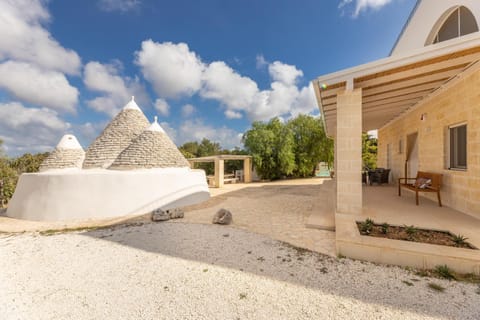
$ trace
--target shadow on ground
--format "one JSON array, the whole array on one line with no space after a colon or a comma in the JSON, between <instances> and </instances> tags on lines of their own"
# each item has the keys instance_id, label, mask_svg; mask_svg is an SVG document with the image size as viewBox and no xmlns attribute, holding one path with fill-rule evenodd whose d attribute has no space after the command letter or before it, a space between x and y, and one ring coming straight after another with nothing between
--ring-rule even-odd
<instances>
[{"instance_id":1,"label":"shadow on ground","mask_svg":"<svg viewBox=\"0 0 480 320\"><path fill-rule=\"evenodd\" d=\"M466 310L473 320L478 313L478 305L470 298L476 288L472 285L458 284L471 291L468 295L451 295L429 291L427 284L433 280L420 277L411 272L395 267L380 266L365 262L339 259L297 248L282 242L276 241L264 236L230 227L210 225L165 222L167 223L148 223L136 226L122 227L86 232L81 235L114 242L122 245L157 254L224 267L302 286L336 296L343 296L381 307L386 306L418 314L450 318L465 317ZM449 290L452 283L435 279Z\"/></svg>"}]
</instances>

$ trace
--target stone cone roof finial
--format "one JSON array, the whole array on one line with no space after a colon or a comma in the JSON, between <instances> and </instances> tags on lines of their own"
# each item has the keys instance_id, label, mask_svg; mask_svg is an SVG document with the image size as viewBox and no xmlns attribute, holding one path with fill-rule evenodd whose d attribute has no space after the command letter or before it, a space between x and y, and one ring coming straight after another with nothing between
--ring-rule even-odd
<instances>
[{"instance_id":1,"label":"stone cone roof finial","mask_svg":"<svg viewBox=\"0 0 480 320\"><path fill-rule=\"evenodd\" d=\"M124 106L123 110L125 110L132 109L141 111L141 110L137 104L136 103L134 99L134 96L132 96L130 101Z\"/></svg>"},{"instance_id":2,"label":"stone cone roof finial","mask_svg":"<svg viewBox=\"0 0 480 320\"><path fill-rule=\"evenodd\" d=\"M153 131L165 133L165 132L162 127L158 124L158 118L156 115L154 118L154 122L145 130L152 131Z\"/></svg>"}]
</instances>

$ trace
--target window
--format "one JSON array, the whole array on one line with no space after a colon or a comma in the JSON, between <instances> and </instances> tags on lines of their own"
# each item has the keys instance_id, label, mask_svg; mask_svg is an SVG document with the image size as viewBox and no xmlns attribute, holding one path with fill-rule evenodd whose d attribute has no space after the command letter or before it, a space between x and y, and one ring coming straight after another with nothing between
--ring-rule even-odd
<instances>
[{"instance_id":1,"label":"window","mask_svg":"<svg viewBox=\"0 0 480 320\"><path fill-rule=\"evenodd\" d=\"M467 169L467 124L462 124L464 125L452 126L449 128L450 144L450 169Z\"/></svg>"},{"instance_id":2,"label":"window","mask_svg":"<svg viewBox=\"0 0 480 320\"><path fill-rule=\"evenodd\" d=\"M443 23L438 30L431 41L432 44L448 40L462 36L479 31L477 23L471 11L464 6L460 6L453 11Z\"/></svg>"},{"instance_id":3,"label":"window","mask_svg":"<svg viewBox=\"0 0 480 320\"><path fill-rule=\"evenodd\" d=\"M403 141L404 140L400 139L398 145L398 153L401 154L402 154L403 150Z\"/></svg>"}]
</instances>

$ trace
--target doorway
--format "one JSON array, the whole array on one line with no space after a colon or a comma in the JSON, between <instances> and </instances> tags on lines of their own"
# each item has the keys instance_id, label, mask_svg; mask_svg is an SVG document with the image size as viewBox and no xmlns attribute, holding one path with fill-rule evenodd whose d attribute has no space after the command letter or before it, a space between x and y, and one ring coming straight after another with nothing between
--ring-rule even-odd
<instances>
[{"instance_id":1,"label":"doorway","mask_svg":"<svg viewBox=\"0 0 480 320\"><path fill-rule=\"evenodd\" d=\"M418 154L419 150L418 145L418 132L417 132L407 135L406 161L405 168L405 177L416 177L418 170Z\"/></svg>"}]
</instances>

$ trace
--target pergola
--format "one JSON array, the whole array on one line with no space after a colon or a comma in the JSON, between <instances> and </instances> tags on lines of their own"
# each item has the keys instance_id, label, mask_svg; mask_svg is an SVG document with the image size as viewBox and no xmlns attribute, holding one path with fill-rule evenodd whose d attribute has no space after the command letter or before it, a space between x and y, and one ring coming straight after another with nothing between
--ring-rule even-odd
<instances>
[{"instance_id":1,"label":"pergola","mask_svg":"<svg viewBox=\"0 0 480 320\"><path fill-rule=\"evenodd\" d=\"M222 187L224 184L224 162L230 160L242 160L244 165L243 167L244 175L244 182L249 184L252 180L252 157L247 155L215 155L211 156L201 157L187 159L189 163L191 168L193 169L195 163L203 163L214 162L214 186L218 188Z\"/></svg>"}]
</instances>

